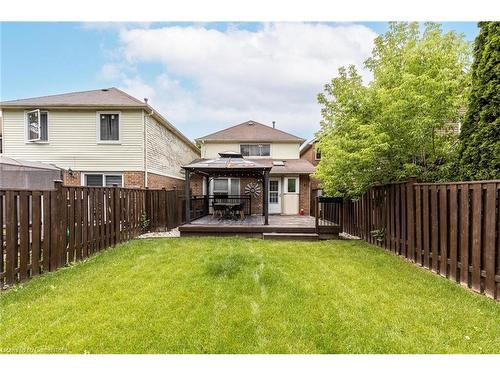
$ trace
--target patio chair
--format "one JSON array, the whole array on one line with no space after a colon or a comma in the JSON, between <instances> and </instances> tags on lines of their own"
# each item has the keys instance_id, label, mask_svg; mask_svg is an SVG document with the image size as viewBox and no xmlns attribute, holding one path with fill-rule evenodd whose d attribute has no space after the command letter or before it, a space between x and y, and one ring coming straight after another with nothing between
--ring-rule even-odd
<instances>
[{"instance_id":1,"label":"patio chair","mask_svg":"<svg viewBox=\"0 0 500 375\"><path fill-rule=\"evenodd\" d=\"M240 221L241 220L244 220L244 205L245 204L241 203L234 206L233 205L232 211L233 217L239 216Z\"/></svg>"}]
</instances>

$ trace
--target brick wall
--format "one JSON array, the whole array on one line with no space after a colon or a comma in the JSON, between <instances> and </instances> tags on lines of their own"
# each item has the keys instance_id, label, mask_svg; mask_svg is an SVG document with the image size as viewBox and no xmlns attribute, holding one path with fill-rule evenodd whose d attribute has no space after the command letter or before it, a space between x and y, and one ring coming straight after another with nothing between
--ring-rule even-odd
<instances>
[{"instance_id":1,"label":"brick wall","mask_svg":"<svg viewBox=\"0 0 500 375\"><path fill-rule=\"evenodd\" d=\"M152 189L162 189L160 188L183 190L184 188L184 180L179 179L160 175L148 172L148 187Z\"/></svg>"},{"instance_id":2,"label":"brick wall","mask_svg":"<svg viewBox=\"0 0 500 375\"><path fill-rule=\"evenodd\" d=\"M320 160L316 160L315 155L316 155L315 144L314 144L310 147L307 150L301 154L300 159L304 159L309 161L309 162L315 166L318 165L319 161Z\"/></svg>"},{"instance_id":3,"label":"brick wall","mask_svg":"<svg viewBox=\"0 0 500 375\"><path fill-rule=\"evenodd\" d=\"M203 176L196 174L190 176L190 186L192 194L193 195L203 195Z\"/></svg>"},{"instance_id":4,"label":"brick wall","mask_svg":"<svg viewBox=\"0 0 500 375\"><path fill-rule=\"evenodd\" d=\"M260 195L257 197L252 196L251 199L251 213L254 214L262 214L263 212L263 192L262 181L258 182L258 183L260 187ZM241 178L240 181L240 194L243 195L245 194L245 187L250 183L257 183L257 180L254 178Z\"/></svg>"},{"instance_id":5,"label":"brick wall","mask_svg":"<svg viewBox=\"0 0 500 375\"><path fill-rule=\"evenodd\" d=\"M310 162L315 166L319 165L319 160L316 160L315 156L316 156L315 144L314 144L306 150L300 157L302 159L308 160ZM313 177L310 177L310 189L312 190L321 188L321 181Z\"/></svg>"},{"instance_id":6,"label":"brick wall","mask_svg":"<svg viewBox=\"0 0 500 375\"><path fill-rule=\"evenodd\" d=\"M66 169L65 171L64 169L63 176L63 184L67 186L81 186L81 173L78 171L73 171L71 176Z\"/></svg>"},{"instance_id":7,"label":"brick wall","mask_svg":"<svg viewBox=\"0 0 500 375\"><path fill-rule=\"evenodd\" d=\"M304 208L304 214L306 215L310 215L310 181L310 177L307 175L300 175L299 180L300 187L299 190L299 211Z\"/></svg>"},{"instance_id":8,"label":"brick wall","mask_svg":"<svg viewBox=\"0 0 500 375\"><path fill-rule=\"evenodd\" d=\"M130 171L128 172L123 172L123 179L124 187L131 188L144 188L145 185L144 172L140 171Z\"/></svg>"}]
</instances>

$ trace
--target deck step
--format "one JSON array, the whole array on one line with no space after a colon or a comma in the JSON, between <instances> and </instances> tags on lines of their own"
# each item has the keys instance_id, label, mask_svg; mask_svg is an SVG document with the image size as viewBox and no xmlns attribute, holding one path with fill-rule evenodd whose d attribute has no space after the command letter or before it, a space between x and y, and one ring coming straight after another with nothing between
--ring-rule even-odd
<instances>
[{"instance_id":1,"label":"deck step","mask_svg":"<svg viewBox=\"0 0 500 375\"><path fill-rule=\"evenodd\" d=\"M314 241L319 240L319 238L318 234L314 233L280 233L273 232L269 233L263 233L263 239L276 240L293 240L310 241Z\"/></svg>"}]
</instances>

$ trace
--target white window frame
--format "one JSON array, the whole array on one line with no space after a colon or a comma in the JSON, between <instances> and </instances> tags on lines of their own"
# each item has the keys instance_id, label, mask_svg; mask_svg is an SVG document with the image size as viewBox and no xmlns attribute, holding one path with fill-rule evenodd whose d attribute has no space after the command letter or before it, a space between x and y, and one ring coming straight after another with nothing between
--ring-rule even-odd
<instances>
[{"instance_id":1,"label":"white window frame","mask_svg":"<svg viewBox=\"0 0 500 375\"><path fill-rule=\"evenodd\" d=\"M96 114L96 134L97 144L121 144L122 134L122 112L120 111L97 111ZM117 140L101 140L100 125L100 115L103 114L113 114L118 115L118 135L119 139Z\"/></svg>"},{"instance_id":2,"label":"white window frame","mask_svg":"<svg viewBox=\"0 0 500 375\"><path fill-rule=\"evenodd\" d=\"M124 187L124 178L123 173L119 172L83 172L85 173L81 173L81 186L87 187L86 182L86 176L89 175L102 175L103 177L103 181L104 185L100 187L109 187L105 185L106 180L106 176L121 176L122 183L121 186L117 186L120 187ZM92 187L94 186L89 186Z\"/></svg>"},{"instance_id":3,"label":"white window frame","mask_svg":"<svg viewBox=\"0 0 500 375\"><path fill-rule=\"evenodd\" d=\"M50 127L50 114L48 110L39 109L35 109L33 110L28 110L24 111L24 125L25 143L28 144L48 144L50 139L49 129ZM28 128L28 114L32 112L36 112L37 110L39 114L40 127L41 127L41 114L44 113L47 115L47 140L41 140L41 129L40 129L39 134L39 138L37 139L30 140L28 136L29 135Z\"/></svg>"},{"instance_id":4,"label":"white window frame","mask_svg":"<svg viewBox=\"0 0 500 375\"><path fill-rule=\"evenodd\" d=\"M238 181L238 194L236 195L241 195L241 180L240 178L220 177L215 177L217 178L212 178L210 181L210 188L211 194L209 195L215 195L216 193L221 194L234 195L232 194L231 193L231 187L233 179ZM227 192L225 191L219 191L221 190L215 191L214 188L215 186L214 181L217 179L224 179L228 181L228 188Z\"/></svg>"},{"instance_id":5,"label":"white window frame","mask_svg":"<svg viewBox=\"0 0 500 375\"><path fill-rule=\"evenodd\" d=\"M254 145L269 145L269 156L244 156L242 157L255 158L261 158L263 159L268 158L268 159L272 157L272 143L243 143L239 144L239 150L241 154L241 146L246 145L250 146Z\"/></svg>"},{"instance_id":6,"label":"white window frame","mask_svg":"<svg viewBox=\"0 0 500 375\"><path fill-rule=\"evenodd\" d=\"M295 194L299 194L299 177L285 177L284 192L286 193ZM295 184L296 191L294 192L289 192L288 189L288 180L290 180L293 179L296 181Z\"/></svg>"}]
</instances>

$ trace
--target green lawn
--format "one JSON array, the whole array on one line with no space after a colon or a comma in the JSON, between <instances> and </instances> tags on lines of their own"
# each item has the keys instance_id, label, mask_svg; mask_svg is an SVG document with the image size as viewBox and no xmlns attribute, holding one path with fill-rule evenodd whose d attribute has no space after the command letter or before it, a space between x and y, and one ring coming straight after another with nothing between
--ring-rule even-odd
<instances>
[{"instance_id":1,"label":"green lawn","mask_svg":"<svg viewBox=\"0 0 500 375\"><path fill-rule=\"evenodd\" d=\"M81 263L40 277L0 295L0 352L145 353L464 353L500 352L500 304L461 288L457 285L382 250L358 241L278 242L232 238L136 240L101 253Z\"/></svg>"}]
</instances>

